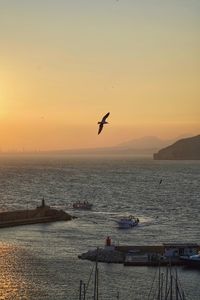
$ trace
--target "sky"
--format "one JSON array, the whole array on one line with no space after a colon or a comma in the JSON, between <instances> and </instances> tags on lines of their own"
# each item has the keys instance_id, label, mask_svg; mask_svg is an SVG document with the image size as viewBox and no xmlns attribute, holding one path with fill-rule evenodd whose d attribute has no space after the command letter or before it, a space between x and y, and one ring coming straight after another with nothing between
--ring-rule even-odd
<instances>
[{"instance_id":1,"label":"sky","mask_svg":"<svg viewBox=\"0 0 200 300\"><path fill-rule=\"evenodd\" d=\"M17 0L0 0L0 151L34 151L112 146L136 138L147 136L155 136L166 139L186 134L196 135L200 133L200 0L81 0ZM97 135L97 123L106 112L110 112L108 122L101 134Z\"/></svg>"}]
</instances>

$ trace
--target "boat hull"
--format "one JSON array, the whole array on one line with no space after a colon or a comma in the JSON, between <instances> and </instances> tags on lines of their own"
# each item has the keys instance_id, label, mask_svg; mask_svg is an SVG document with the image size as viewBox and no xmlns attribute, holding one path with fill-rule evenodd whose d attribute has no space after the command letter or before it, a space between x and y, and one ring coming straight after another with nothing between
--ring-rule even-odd
<instances>
[{"instance_id":1,"label":"boat hull","mask_svg":"<svg viewBox=\"0 0 200 300\"><path fill-rule=\"evenodd\" d=\"M196 268L200 268L200 255L193 255L195 256L187 257L180 257L181 260L184 264L185 265L188 267Z\"/></svg>"},{"instance_id":2,"label":"boat hull","mask_svg":"<svg viewBox=\"0 0 200 300\"><path fill-rule=\"evenodd\" d=\"M134 227L138 225L138 222L135 220L129 220L123 219L119 221L117 221L118 227L120 229L126 229Z\"/></svg>"},{"instance_id":3,"label":"boat hull","mask_svg":"<svg viewBox=\"0 0 200 300\"><path fill-rule=\"evenodd\" d=\"M86 203L74 203L73 205L73 209L84 210L91 210L93 205L94 204Z\"/></svg>"}]
</instances>

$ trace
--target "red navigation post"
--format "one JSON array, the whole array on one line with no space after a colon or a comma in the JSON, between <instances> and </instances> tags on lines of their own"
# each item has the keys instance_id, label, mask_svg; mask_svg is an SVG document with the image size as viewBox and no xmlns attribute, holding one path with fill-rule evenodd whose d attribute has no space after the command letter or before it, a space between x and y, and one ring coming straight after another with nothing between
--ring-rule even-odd
<instances>
[{"instance_id":1,"label":"red navigation post","mask_svg":"<svg viewBox=\"0 0 200 300\"><path fill-rule=\"evenodd\" d=\"M111 246L111 238L108 236L107 235L106 242L106 246Z\"/></svg>"}]
</instances>

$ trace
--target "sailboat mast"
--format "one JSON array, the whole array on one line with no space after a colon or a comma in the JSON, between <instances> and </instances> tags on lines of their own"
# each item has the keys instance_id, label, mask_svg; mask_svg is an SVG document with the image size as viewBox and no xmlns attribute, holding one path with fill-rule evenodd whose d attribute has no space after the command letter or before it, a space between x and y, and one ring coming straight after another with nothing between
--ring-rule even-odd
<instances>
[{"instance_id":1,"label":"sailboat mast","mask_svg":"<svg viewBox=\"0 0 200 300\"><path fill-rule=\"evenodd\" d=\"M82 298L82 284L83 284L82 280L80 280L79 293L79 300L83 299Z\"/></svg>"},{"instance_id":2,"label":"sailboat mast","mask_svg":"<svg viewBox=\"0 0 200 300\"><path fill-rule=\"evenodd\" d=\"M86 298L86 284L84 282L83 287L83 300L87 299Z\"/></svg>"},{"instance_id":3,"label":"sailboat mast","mask_svg":"<svg viewBox=\"0 0 200 300\"><path fill-rule=\"evenodd\" d=\"M170 275L170 300L173 300L173 277L174 276Z\"/></svg>"},{"instance_id":4,"label":"sailboat mast","mask_svg":"<svg viewBox=\"0 0 200 300\"><path fill-rule=\"evenodd\" d=\"M177 271L177 267L175 270L175 279L176 293L176 300L178 300L179 296L178 298L178 284Z\"/></svg>"},{"instance_id":5,"label":"sailboat mast","mask_svg":"<svg viewBox=\"0 0 200 300\"><path fill-rule=\"evenodd\" d=\"M94 294L93 298L94 300L98 300L98 249L97 247L96 262L95 267L95 271L94 286Z\"/></svg>"},{"instance_id":6,"label":"sailboat mast","mask_svg":"<svg viewBox=\"0 0 200 300\"><path fill-rule=\"evenodd\" d=\"M167 296L168 292L167 293L168 289L168 272L169 270L167 265L166 273L165 286L165 296L164 300L167 300Z\"/></svg>"},{"instance_id":7,"label":"sailboat mast","mask_svg":"<svg viewBox=\"0 0 200 300\"><path fill-rule=\"evenodd\" d=\"M160 269L160 263L159 266L159 276L158 289L158 300L160 300L160 296L161 288L160 290L161 282L160 284L161 279L160 274L161 276Z\"/></svg>"},{"instance_id":8,"label":"sailboat mast","mask_svg":"<svg viewBox=\"0 0 200 300\"><path fill-rule=\"evenodd\" d=\"M99 271L97 267L97 273L96 274L97 278L96 283L97 286L96 291L96 300L100 299L99 298Z\"/></svg>"}]
</instances>

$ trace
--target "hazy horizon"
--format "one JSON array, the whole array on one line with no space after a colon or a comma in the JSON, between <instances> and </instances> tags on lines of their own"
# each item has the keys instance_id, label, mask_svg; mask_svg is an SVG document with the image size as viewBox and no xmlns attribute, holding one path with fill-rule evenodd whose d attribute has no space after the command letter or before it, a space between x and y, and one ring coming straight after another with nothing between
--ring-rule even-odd
<instances>
[{"instance_id":1,"label":"hazy horizon","mask_svg":"<svg viewBox=\"0 0 200 300\"><path fill-rule=\"evenodd\" d=\"M54 1L49 0L35 1L10 0L0 2L0 37L1 41L0 56L0 125L1 130L0 147L1 151L43 151L47 150L110 147L129 140L146 136L157 136L163 139L170 139L188 132L198 135L200 131L200 104L199 99L200 91L199 80L200 70L199 66L200 40L200 2L196 0L190 1L173 0L168 1L148 0L136 1L128 0L118 1L114 0ZM98 137L97 133L97 122L110 110L109 123Z\"/></svg>"},{"instance_id":2,"label":"hazy horizon","mask_svg":"<svg viewBox=\"0 0 200 300\"><path fill-rule=\"evenodd\" d=\"M101 150L109 150L118 151L121 149L123 153L123 150L128 150L129 148L131 154L153 154L154 152L172 144L181 139L192 137L195 135L189 134L184 134L182 135L167 139L161 139L160 137L152 136L144 136L139 138L127 140L120 143L109 146L99 147L94 147L72 148L62 148L58 149L54 148L46 150L35 149L31 150L21 149L11 149L6 151L2 151L2 149L0 149L0 154L15 154L20 153L18 154L28 153L32 154L36 153L57 153L55 152L61 153L66 151L66 153L79 153L87 153L87 149L91 154L94 149L94 154L97 153L101 153ZM131 151L132 149L133 151L132 153Z\"/></svg>"}]
</instances>

